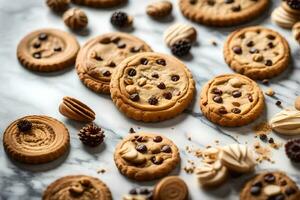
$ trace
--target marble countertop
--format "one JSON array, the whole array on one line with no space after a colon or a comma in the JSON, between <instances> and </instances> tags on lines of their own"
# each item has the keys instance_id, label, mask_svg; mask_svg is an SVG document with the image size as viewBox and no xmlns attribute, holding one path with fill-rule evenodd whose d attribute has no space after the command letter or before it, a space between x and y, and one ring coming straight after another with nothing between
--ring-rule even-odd
<instances>
[{"instance_id":1,"label":"marble countertop","mask_svg":"<svg viewBox=\"0 0 300 200\"><path fill-rule=\"evenodd\" d=\"M16 57L16 47L21 38L26 34L38 28L51 27L69 31L65 26L60 16L54 14L50 11L42 0L17 0L13 1L0 0L0 58L1 64L0 83L0 123L1 141L4 130L12 121L25 115L36 114L42 114L54 117L64 122L70 131L71 139L71 149L67 155L49 164L35 166L20 164L9 159L5 153L2 145L0 145L0 200L13 199L31 200L40 199L43 192L47 185L62 176L73 174L85 174L97 177L104 181L111 189L114 199L118 200L134 186L153 186L156 181L139 183L130 180L119 174L113 160L114 147L128 132L131 127L136 130L160 133L172 139L179 146L182 159L181 164L172 174L180 175L188 184L192 199L202 200L219 199L238 199L238 194L244 181L252 175L247 175L232 179L218 189L207 191L201 189L195 176L187 173L182 169L187 163L188 159L196 159L184 150L187 145L202 148L218 139L221 144L229 144L234 142L253 144L255 140L252 128L257 123L268 120L281 109L275 105L276 99L266 96L267 108L262 116L252 124L239 128L225 128L214 125L203 116L198 106L199 94L204 83L216 75L233 72L224 62L222 51L224 41L228 34L237 28L214 28L192 23L183 17L177 5L177 1L173 0L174 7L173 16L162 22L153 20L145 14L145 7L149 1L145 0L132 0L126 5L120 8L134 16L134 29L128 31L148 42L156 52L171 53L163 42L162 36L165 29L173 23L178 22L193 24L198 32L198 44L192 48L191 56L183 60L191 70L196 81L197 94L192 105L183 113L176 118L159 123L142 123L131 120L119 112L108 96L94 93L83 85L78 78L74 68L58 73L45 74L33 73L20 66ZM300 47L293 39L290 31L279 28L270 21L270 13L279 2L279 0L273 0L270 9L266 11L262 17L242 26L256 25L260 24L275 29L286 37L290 45L293 59L288 69L281 75L272 80L270 85L276 92L276 96L282 103L284 107L292 106L296 96L300 94ZM66 119L58 111L58 106L63 96L72 96L86 102L97 114L96 123L104 128L106 134L105 143L98 148L89 148L82 145L77 136L77 132L82 125ZM77 35L80 44L97 35L115 30L108 21L114 9L94 9L82 7L89 17L89 30L87 34ZM284 148L272 151L275 163L264 162L257 167L257 171L267 169L272 170L277 169L287 172L300 185L300 167L291 163L284 153ZM287 138L271 133L275 140L285 142ZM100 169L105 169L106 173L102 174L96 173ZM211 45L211 40L217 41L217 46ZM265 90L266 86L259 84ZM191 137L191 142L187 139Z\"/></svg>"}]
</instances>

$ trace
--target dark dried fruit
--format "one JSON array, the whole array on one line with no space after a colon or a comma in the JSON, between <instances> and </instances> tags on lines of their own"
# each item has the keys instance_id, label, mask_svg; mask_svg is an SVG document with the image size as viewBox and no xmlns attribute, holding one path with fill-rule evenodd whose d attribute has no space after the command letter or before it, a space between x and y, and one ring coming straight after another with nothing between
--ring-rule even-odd
<instances>
[{"instance_id":1,"label":"dark dried fruit","mask_svg":"<svg viewBox=\"0 0 300 200\"><path fill-rule=\"evenodd\" d=\"M17 122L17 126L20 131L25 132L31 130L32 126L32 123L30 121L26 120L20 120Z\"/></svg>"},{"instance_id":2,"label":"dark dried fruit","mask_svg":"<svg viewBox=\"0 0 300 200\"><path fill-rule=\"evenodd\" d=\"M300 10L300 0L286 0L287 5L289 5L289 7L293 9Z\"/></svg>"},{"instance_id":3,"label":"dark dried fruit","mask_svg":"<svg viewBox=\"0 0 300 200\"><path fill-rule=\"evenodd\" d=\"M100 145L103 141L105 136L103 130L95 124L94 123L90 123L92 124L89 124L80 129L79 134L78 133L79 138L82 142L84 144L93 147Z\"/></svg>"},{"instance_id":4,"label":"dark dried fruit","mask_svg":"<svg viewBox=\"0 0 300 200\"><path fill-rule=\"evenodd\" d=\"M172 99L172 93L170 92L167 92L163 93L163 96L164 98L169 100Z\"/></svg>"},{"instance_id":5,"label":"dark dried fruit","mask_svg":"<svg viewBox=\"0 0 300 200\"><path fill-rule=\"evenodd\" d=\"M234 53L238 54L242 54L242 48L239 46L234 46L232 49Z\"/></svg>"},{"instance_id":6,"label":"dark dried fruit","mask_svg":"<svg viewBox=\"0 0 300 200\"><path fill-rule=\"evenodd\" d=\"M187 55L190 51L192 45L190 41L185 39L184 40L180 40L174 43L171 47L171 51L173 55L180 57Z\"/></svg>"},{"instance_id":7,"label":"dark dried fruit","mask_svg":"<svg viewBox=\"0 0 300 200\"><path fill-rule=\"evenodd\" d=\"M147 149L146 145L142 144L138 144L136 147L136 150L141 153L145 153L147 150Z\"/></svg>"},{"instance_id":8,"label":"dark dried fruit","mask_svg":"<svg viewBox=\"0 0 300 200\"><path fill-rule=\"evenodd\" d=\"M285 151L286 153L289 158L290 159L294 162L298 162L299 164L300 160L300 139L295 139L288 141L285 145Z\"/></svg>"},{"instance_id":9,"label":"dark dried fruit","mask_svg":"<svg viewBox=\"0 0 300 200\"><path fill-rule=\"evenodd\" d=\"M59 46L56 47L55 46L53 50L57 52L63 51L61 50L63 49Z\"/></svg>"},{"instance_id":10,"label":"dark dried fruit","mask_svg":"<svg viewBox=\"0 0 300 200\"><path fill-rule=\"evenodd\" d=\"M172 151L171 147L167 145L165 145L161 148L161 152L167 153L171 153Z\"/></svg>"},{"instance_id":11,"label":"dark dried fruit","mask_svg":"<svg viewBox=\"0 0 300 200\"><path fill-rule=\"evenodd\" d=\"M156 105L158 103L158 99L155 97L153 96L148 99L148 103L151 105Z\"/></svg>"},{"instance_id":12,"label":"dark dried fruit","mask_svg":"<svg viewBox=\"0 0 300 200\"><path fill-rule=\"evenodd\" d=\"M120 28L124 27L128 25L128 17L127 13L119 11L115 12L114 12L111 17L111 23L115 26Z\"/></svg>"}]
</instances>

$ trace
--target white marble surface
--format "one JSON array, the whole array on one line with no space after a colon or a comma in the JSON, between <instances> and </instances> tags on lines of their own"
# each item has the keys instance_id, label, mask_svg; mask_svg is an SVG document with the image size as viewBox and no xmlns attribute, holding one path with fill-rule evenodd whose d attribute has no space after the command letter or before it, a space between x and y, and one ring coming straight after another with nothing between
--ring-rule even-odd
<instances>
[{"instance_id":1,"label":"white marble surface","mask_svg":"<svg viewBox=\"0 0 300 200\"><path fill-rule=\"evenodd\" d=\"M53 14L46 6L43 0L0 0L0 58L1 64L0 81L0 127L1 139L5 128L14 120L24 115L37 114L43 114L52 116L64 122L69 129L71 136L71 148L68 155L52 163L36 166L25 165L11 161L4 152L3 145L0 145L0 200L11 199L40 199L42 193L48 184L60 177L71 174L86 174L95 176L107 183L113 194L114 199L120 200L122 195L134 186L153 186L156 182L140 183L131 181L120 174L114 164L113 155L115 145L126 135L131 126L136 130L148 131L160 133L172 139L180 149L182 159L181 164L173 173L181 176L188 184L192 199L198 200L221 199L238 199L238 193L244 180L251 175L232 179L217 190L205 191L200 188L194 175L188 175L182 169L186 164L187 159L195 159L185 152L185 145L194 145L200 147L210 144L216 139L220 140L221 144L227 144L236 142L253 144L254 140L252 128L254 124L268 119L280 110L275 104L277 99L266 97L267 108L264 114L253 124L240 128L222 128L211 123L201 114L198 104L198 95L204 83L216 75L233 72L227 66L223 60L222 47L226 36L238 27L228 28L213 28L195 24L185 19L181 14L177 5L177 1L173 0L174 6L173 17L163 22L158 22L151 19L145 14L145 7L149 1L145 0L132 0L123 7L119 8L133 15L135 20L133 34L140 37L153 47L155 51L169 53L169 49L164 45L162 37L164 30L174 22L192 23L198 31L198 45L191 50L192 55L183 60L191 70L197 83L197 95L193 103L188 110L174 119L159 123L151 124L141 123L128 119L118 111L108 96L95 94L81 84L73 68L63 72L51 74L42 74L34 73L23 68L18 62L16 56L16 47L19 41L24 35L33 30L44 27L52 27L67 30L60 16ZM102 126L105 130L106 135L105 142L100 148L92 149L84 147L77 137L77 132L82 125L68 120L59 114L58 106L63 96L69 95L78 98L92 107L97 115L96 123ZM300 47L293 39L290 31L281 29L270 22L270 12L280 0L273 0L271 8L260 18L244 26L260 24L275 29L286 37L291 47L293 60L285 73L271 81L271 86L277 93L276 97L282 101L284 106L292 106L296 96L300 94ZM86 36L76 35L81 44L91 37L107 32L115 30L108 21L113 10L94 9L83 7L89 18L90 33ZM258 166L257 170L268 169L277 169L285 171L300 184L300 167L292 164L285 155L283 148L273 152L274 165L266 162ZM271 133L276 140L285 142L287 138ZM103 174L96 173L101 167L108 171ZM212 46L210 42L211 38L217 42L218 46ZM193 141L187 140L190 135ZM266 86L261 85L262 89L266 89Z\"/></svg>"}]
</instances>

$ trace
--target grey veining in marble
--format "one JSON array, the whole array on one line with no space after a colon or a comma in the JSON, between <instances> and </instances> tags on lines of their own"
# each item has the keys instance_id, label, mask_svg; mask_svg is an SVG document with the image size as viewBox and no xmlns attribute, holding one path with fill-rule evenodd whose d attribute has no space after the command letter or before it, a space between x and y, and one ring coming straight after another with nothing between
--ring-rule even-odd
<instances>
[{"instance_id":1,"label":"grey veining in marble","mask_svg":"<svg viewBox=\"0 0 300 200\"><path fill-rule=\"evenodd\" d=\"M145 7L149 1L145 0L132 0L126 5L120 8L134 16L134 29L131 33L143 39L158 52L170 53L169 49L164 45L162 36L165 29L173 23L178 22L193 24L198 32L198 44L192 48L191 55L184 59L185 64L190 68L197 83L197 94L192 105L185 112L173 119L160 123L150 124L138 122L128 119L118 111L108 96L95 94L80 83L74 68L59 73L45 74L33 73L20 66L16 58L16 46L22 37L33 30L44 27L52 27L69 31L64 25L61 17L52 13L46 6L43 0L0 0L0 69L0 132L2 141L2 134L10 122L24 115L37 114L43 114L52 116L64 122L67 126L71 135L71 149L65 156L52 163L36 166L24 165L10 160L5 153L2 145L0 145L0 200L10 199L34 200L41 198L42 193L48 184L60 177L71 174L86 174L98 177L110 186L114 199L118 200L133 187L138 185L153 186L156 182L140 183L129 180L120 174L114 164L113 155L115 145L126 135L131 127L137 130L156 132L163 134L173 140L180 149L182 159L181 164L172 174L179 174L188 184L192 199L198 200L223 199L238 199L238 193L243 182L252 175L247 175L232 179L223 186L216 190L206 191L200 188L194 175L186 174L183 169L188 159L196 159L184 151L187 145L203 147L218 139L222 145L236 142L253 144L254 140L252 128L253 124L239 128L222 128L211 123L201 114L198 104L198 96L204 83L216 75L227 73L232 73L223 60L222 48L224 41L229 33L237 28L214 28L192 23L182 16L177 5L177 1L173 0L174 7L173 16L162 22L154 21L145 14ZM95 149L84 147L77 137L77 132L82 125L68 120L59 114L58 106L63 96L69 95L78 98L94 109L97 115L96 123L102 126L106 132L105 144ZM279 28L270 21L270 13L279 2L279 0L273 0L271 7L262 17L242 26L259 24L275 29L286 37L290 45L293 59L288 70L278 77L272 80L270 85L277 93L276 97L281 100L284 106L292 106L296 96L300 94L300 47L293 39L290 31ZM109 19L114 9L94 9L83 7L89 18L89 35L76 35L81 45L91 37L107 32L116 30L109 24ZM269 169L277 169L285 171L290 175L300 184L300 167L291 163L285 155L283 148L273 152L274 165L266 162L258 166L258 170ZM268 119L280 110L275 104L276 98L266 97L267 108L264 113L255 123ZM275 140L286 142L287 138L271 133ZM103 168L108 171L103 174L98 174L97 170ZM212 46L210 40L215 40L218 45ZM188 141L188 137L192 137L192 141ZM263 90L267 86L261 85Z\"/></svg>"}]
</instances>

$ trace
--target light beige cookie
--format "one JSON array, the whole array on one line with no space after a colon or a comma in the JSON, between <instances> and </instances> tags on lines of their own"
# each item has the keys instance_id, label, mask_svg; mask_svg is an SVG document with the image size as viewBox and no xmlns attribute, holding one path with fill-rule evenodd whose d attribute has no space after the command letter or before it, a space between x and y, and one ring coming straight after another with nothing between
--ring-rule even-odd
<instances>
[{"instance_id":1,"label":"light beige cookie","mask_svg":"<svg viewBox=\"0 0 300 200\"><path fill-rule=\"evenodd\" d=\"M253 79L264 79L271 78L283 72L288 66L290 58L290 49L288 44L285 38L278 33L270 29L259 26L254 26L240 29L230 34L227 39L224 46L224 56L225 60L230 67L235 71L239 73L247 76Z\"/></svg>"},{"instance_id":2,"label":"light beige cookie","mask_svg":"<svg viewBox=\"0 0 300 200\"><path fill-rule=\"evenodd\" d=\"M156 18L160 18L168 16L172 11L172 9L173 7L171 2L169 1L163 0L161 1L153 2L148 5L146 9L146 13L150 16Z\"/></svg>"},{"instance_id":3,"label":"light beige cookie","mask_svg":"<svg viewBox=\"0 0 300 200\"><path fill-rule=\"evenodd\" d=\"M46 72L50 72L60 70L72 66L75 62L76 56L79 49L79 45L75 37L68 33L57 29L40 29L29 34L22 39L17 48L17 56L21 64L25 67L31 70L35 71Z\"/></svg>"},{"instance_id":4,"label":"light beige cookie","mask_svg":"<svg viewBox=\"0 0 300 200\"><path fill-rule=\"evenodd\" d=\"M218 76L206 83L201 92L200 97L200 107L203 113L209 120L222 126L228 126L233 127L245 125L253 121L260 116L264 108L264 96L258 85L252 80L242 75L236 74L227 74Z\"/></svg>"},{"instance_id":5,"label":"light beige cookie","mask_svg":"<svg viewBox=\"0 0 300 200\"><path fill-rule=\"evenodd\" d=\"M170 173L176 166L180 161L180 157L178 149L174 143L170 140L163 136L155 134L145 133L137 133L129 135L120 142L115 149L114 158L115 163L121 173L129 178L139 181L148 181L163 177Z\"/></svg>"},{"instance_id":6,"label":"light beige cookie","mask_svg":"<svg viewBox=\"0 0 300 200\"><path fill-rule=\"evenodd\" d=\"M175 43L180 41L181 40L188 40L192 43L194 43L196 41L197 37L197 33L196 29L192 26L187 24L183 24L177 23L165 30L164 35L164 40L168 47L172 47Z\"/></svg>"},{"instance_id":7,"label":"light beige cookie","mask_svg":"<svg viewBox=\"0 0 300 200\"><path fill-rule=\"evenodd\" d=\"M91 7L97 7L95 8L99 7L104 8L114 7L122 4L128 1L126 0L71 0L72 2L73 3L81 5L83 5Z\"/></svg>"},{"instance_id":8,"label":"light beige cookie","mask_svg":"<svg viewBox=\"0 0 300 200\"><path fill-rule=\"evenodd\" d=\"M300 20L300 15L298 16L296 16L288 12L281 6L279 7L274 9L271 16L272 21L274 22L278 25L284 28L290 29L291 28L292 28L295 23Z\"/></svg>"},{"instance_id":9,"label":"light beige cookie","mask_svg":"<svg viewBox=\"0 0 300 200\"><path fill-rule=\"evenodd\" d=\"M126 59L119 64L117 69L112 76L110 92L111 90L111 97L118 109L129 117L139 121L152 122L162 121L174 117L180 113L189 105L193 98L195 88L195 84L191 74L184 64L175 57L159 53L141 53Z\"/></svg>"},{"instance_id":10,"label":"light beige cookie","mask_svg":"<svg viewBox=\"0 0 300 200\"><path fill-rule=\"evenodd\" d=\"M89 88L96 92L103 93L109 93L110 88L109 87L111 76L115 69L121 61L128 57L136 54L140 52L152 51L152 49L143 41L138 38L131 35L124 33L114 32L101 35L91 39L82 47L78 54L76 61L76 67L78 75L81 81Z\"/></svg>"},{"instance_id":11,"label":"light beige cookie","mask_svg":"<svg viewBox=\"0 0 300 200\"><path fill-rule=\"evenodd\" d=\"M258 16L265 11L269 3L269 0L180 0L179 3L180 9L184 16L193 21L204 24L208 25L219 26L229 26L239 24L244 22L249 21Z\"/></svg>"},{"instance_id":12,"label":"light beige cookie","mask_svg":"<svg viewBox=\"0 0 300 200\"><path fill-rule=\"evenodd\" d=\"M35 115L26 116L11 123L6 129L3 136L3 143L5 151L14 159L18 161L30 164L37 164L49 162L54 160L63 155L67 151L69 147L70 139L68 131L64 124L57 120L53 118L47 116Z\"/></svg>"},{"instance_id":13,"label":"light beige cookie","mask_svg":"<svg viewBox=\"0 0 300 200\"><path fill-rule=\"evenodd\" d=\"M270 124L273 130L277 132L278 133L285 135L291 135L289 136L296 135L300 135L300 112L299 110L289 109L285 109L278 113L270 120Z\"/></svg>"},{"instance_id":14,"label":"light beige cookie","mask_svg":"<svg viewBox=\"0 0 300 200\"><path fill-rule=\"evenodd\" d=\"M100 180L94 177L83 175L77 175L75 176L66 176L59 179L49 185L45 191L43 195L43 200L69 200L73 199L84 200L112 200L112 196L110 191L106 184Z\"/></svg>"}]
</instances>

